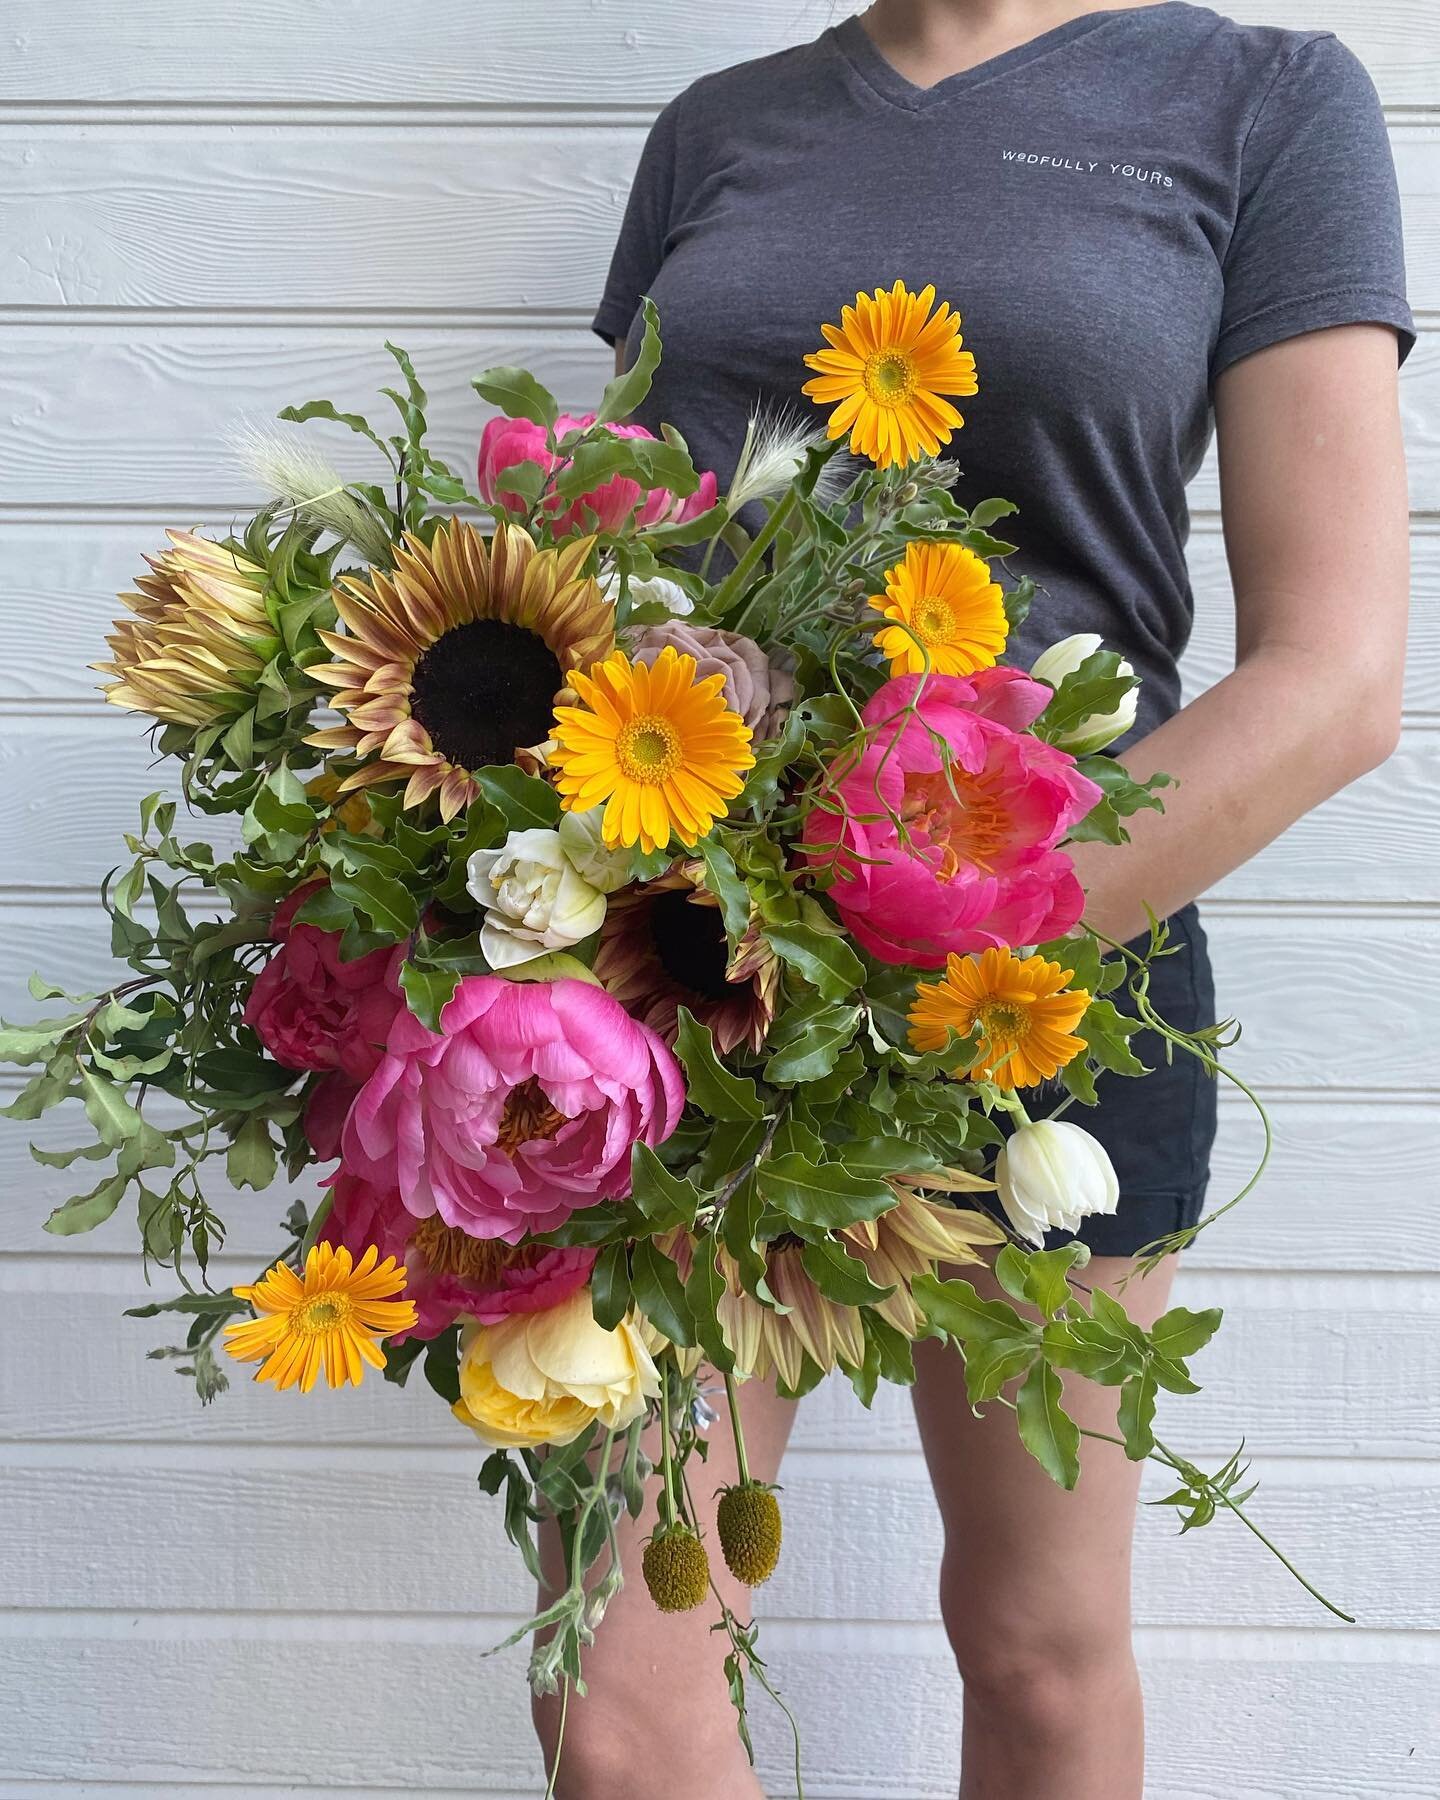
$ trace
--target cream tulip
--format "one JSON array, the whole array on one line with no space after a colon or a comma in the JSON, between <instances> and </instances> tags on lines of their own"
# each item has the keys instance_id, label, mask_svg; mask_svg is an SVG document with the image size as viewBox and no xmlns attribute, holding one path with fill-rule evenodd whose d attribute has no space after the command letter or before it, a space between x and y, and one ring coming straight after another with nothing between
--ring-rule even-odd
<instances>
[{"instance_id":1,"label":"cream tulip","mask_svg":"<svg viewBox=\"0 0 1440 1800\"><path fill-rule=\"evenodd\" d=\"M1139 686L1131 688L1112 711L1085 715L1054 741L1057 747L1078 756L1095 753L1111 744L1133 726L1136 720ZM1097 633L1078 633L1065 638L1042 653L1030 667L1031 677L1057 689L1064 679L1102 648L1103 639ZM1122 657L1118 673L1128 676L1135 674L1132 665Z\"/></svg>"},{"instance_id":2,"label":"cream tulip","mask_svg":"<svg viewBox=\"0 0 1440 1800\"><path fill-rule=\"evenodd\" d=\"M1042 1244L1047 1229L1074 1231L1084 1217L1116 1212L1120 1186L1106 1149L1084 1128L1064 1120L1043 1120L1019 1125L999 1152L994 1172L999 1198L1014 1229L1031 1243Z\"/></svg>"}]
</instances>

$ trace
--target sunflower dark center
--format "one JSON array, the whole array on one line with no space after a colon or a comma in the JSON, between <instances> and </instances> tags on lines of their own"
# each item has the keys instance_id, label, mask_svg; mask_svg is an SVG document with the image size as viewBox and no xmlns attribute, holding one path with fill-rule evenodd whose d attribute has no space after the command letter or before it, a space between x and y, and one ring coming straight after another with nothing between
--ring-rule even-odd
<instances>
[{"instance_id":1,"label":"sunflower dark center","mask_svg":"<svg viewBox=\"0 0 1440 1800\"><path fill-rule=\"evenodd\" d=\"M676 889L657 895L650 910L650 927L654 948L663 968L673 980L707 1000L720 1001L735 997L735 986L724 978L729 953L722 920L718 907L691 902L689 891Z\"/></svg>"},{"instance_id":2,"label":"sunflower dark center","mask_svg":"<svg viewBox=\"0 0 1440 1800\"><path fill-rule=\"evenodd\" d=\"M411 682L413 714L425 728L437 750L452 763L464 769L511 762L517 750L545 741L551 733L555 695L564 683L558 659L540 635L504 620L480 619L455 627L438 638L416 663Z\"/></svg>"}]
</instances>

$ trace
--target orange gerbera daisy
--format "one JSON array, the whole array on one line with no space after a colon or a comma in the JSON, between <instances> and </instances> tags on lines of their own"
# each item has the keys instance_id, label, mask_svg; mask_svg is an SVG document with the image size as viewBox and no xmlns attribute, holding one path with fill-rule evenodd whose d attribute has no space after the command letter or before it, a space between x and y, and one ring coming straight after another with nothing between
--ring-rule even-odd
<instances>
[{"instance_id":1,"label":"orange gerbera daisy","mask_svg":"<svg viewBox=\"0 0 1440 1800\"><path fill-rule=\"evenodd\" d=\"M841 326L826 323L820 327L829 347L805 356L804 363L819 373L801 389L818 404L834 406L826 428L831 439L850 433L850 450L884 468L935 455L963 423L962 415L943 395L968 396L978 391L973 354L961 349L960 317L944 302L932 313L936 292L932 284L913 295L898 279L890 290L857 294L854 306L843 308Z\"/></svg>"},{"instance_id":2,"label":"orange gerbera daisy","mask_svg":"<svg viewBox=\"0 0 1440 1800\"><path fill-rule=\"evenodd\" d=\"M356 1265L348 1248L321 1241L308 1252L303 1279L286 1263L277 1263L257 1284L234 1287L235 1296L250 1303L261 1316L225 1327L225 1349L235 1360L262 1363L255 1380L273 1383L282 1391L297 1384L309 1393L322 1371L330 1388L362 1382L365 1364L383 1370L386 1360L376 1341L413 1327L418 1320L414 1303L392 1298L406 1286L406 1272L391 1256L379 1263L377 1247L368 1247Z\"/></svg>"},{"instance_id":3,"label":"orange gerbera daisy","mask_svg":"<svg viewBox=\"0 0 1440 1800\"><path fill-rule=\"evenodd\" d=\"M876 645L889 660L891 677L931 671L937 674L963 676L994 665L1005 645L1008 628L1002 589L992 579L988 564L966 545L941 540L910 543L902 562L885 571L886 593L870 597L867 605L893 623L877 632Z\"/></svg>"},{"instance_id":4,"label":"orange gerbera daisy","mask_svg":"<svg viewBox=\"0 0 1440 1800\"><path fill-rule=\"evenodd\" d=\"M675 838L692 848L743 789L743 772L754 766L750 728L723 700L723 672L697 680L697 661L667 644L651 666L632 662L619 649L584 675L573 673L570 683L583 704L556 708L552 763L565 810L585 811L603 803L602 837L610 848L640 846L646 854Z\"/></svg>"},{"instance_id":5,"label":"orange gerbera daisy","mask_svg":"<svg viewBox=\"0 0 1440 1800\"><path fill-rule=\"evenodd\" d=\"M977 956L950 955L942 981L920 983L909 1016L911 1045L920 1052L943 1049L951 1030L965 1038L978 1029L981 1045L976 1063L966 1072L969 1079L986 1079L1006 1088L1032 1086L1050 1077L1084 1049L1084 1040L1073 1033L1092 996L1084 989L1066 989L1074 973L1038 955L1020 959L1009 949L990 948Z\"/></svg>"}]
</instances>

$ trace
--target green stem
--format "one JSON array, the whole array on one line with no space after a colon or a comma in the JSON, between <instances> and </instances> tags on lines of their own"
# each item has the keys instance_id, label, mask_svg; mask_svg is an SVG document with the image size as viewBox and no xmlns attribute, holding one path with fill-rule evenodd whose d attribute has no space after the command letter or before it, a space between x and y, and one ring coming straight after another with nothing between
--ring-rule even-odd
<instances>
[{"instance_id":1,"label":"green stem","mask_svg":"<svg viewBox=\"0 0 1440 1800\"><path fill-rule=\"evenodd\" d=\"M743 1427L733 1375L727 1371L723 1376L735 1446L739 1479L742 1485L749 1485L750 1476Z\"/></svg>"},{"instance_id":2,"label":"green stem","mask_svg":"<svg viewBox=\"0 0 1440 1800\"><path fill-rule=\"evenodd\" d=\"M673 1526L677 1521L675 1501L674 1468L671 1432L671 1375L669 1358L661 1361L661 1409L660 1420L662 1436L662 1472L663 1488L661 1510L663 1528Z\"/></svg>"},{"instance_id":3,"label":"green stem","mask_svg":"<svg viewBox=\"0 0 1440 1800\"><path fill-rule=\"evenodd\" d=\"M793 507L794 492L786 495L775 508L735 567L716 591L711 603L711 616L721 618L742 592L751 575L781 530ZM749 603L730 628L738 631L742 627Z\"/></svg>"},{"instance_id":4,"label":"green stem","mask_svg":"<svg viewBox=\"0 0 1440 1800\"><path fill-rule=\"evenodd\" d=\"M544 1800L554 1800L563 1751L568 1713L568 1704L571 1688L570 1678L567 1674L562 1679L560 1717L553 1762L549 1771Z\"/></svg>"}]
</instances>

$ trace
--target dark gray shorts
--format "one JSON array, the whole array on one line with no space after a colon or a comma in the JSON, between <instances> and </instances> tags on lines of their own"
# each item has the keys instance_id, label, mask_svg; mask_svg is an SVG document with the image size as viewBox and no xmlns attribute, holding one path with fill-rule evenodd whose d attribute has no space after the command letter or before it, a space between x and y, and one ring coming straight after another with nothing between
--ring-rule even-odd
<instances>
[{"instance_id":1,"label":"dark gray shorts","mask_svg":"<svg viewBox=\"0 0 1440 1800\"><path fill-rule=\"evenodd\" d=\"M1131 1039L1132 1048L1152 1072L1138 1079L1103 1073L1097 1080L1098 1106L1073 1105L1065 1116L1091 1131L1106 1147L1119 1177L1121 1199L1116 1214L1088 1218L1076 1235L1098 1255L1128 1257L1159 1237L1194 1224L1201 1214L1209 1175L1209 1158L1215 1135L1217 1084L1193 1056L1177 1052L1173 1064L1165 1062L1163 1042L1144 1030ZM1189 1031L1215 1022L1215 996L1207 942L1193 904L1174 914L1169 922L1176 953L1152 964L1150 995L1157 1012L1170 1023ZM1122 1011L1134 1012L1124 988L1112 996ZM1140 938L1130 947L1142 951L1148 939ZM1050 1243L1065 1242L1065 1234L1051 1234Z\"/></svg>"}]
</instances>

